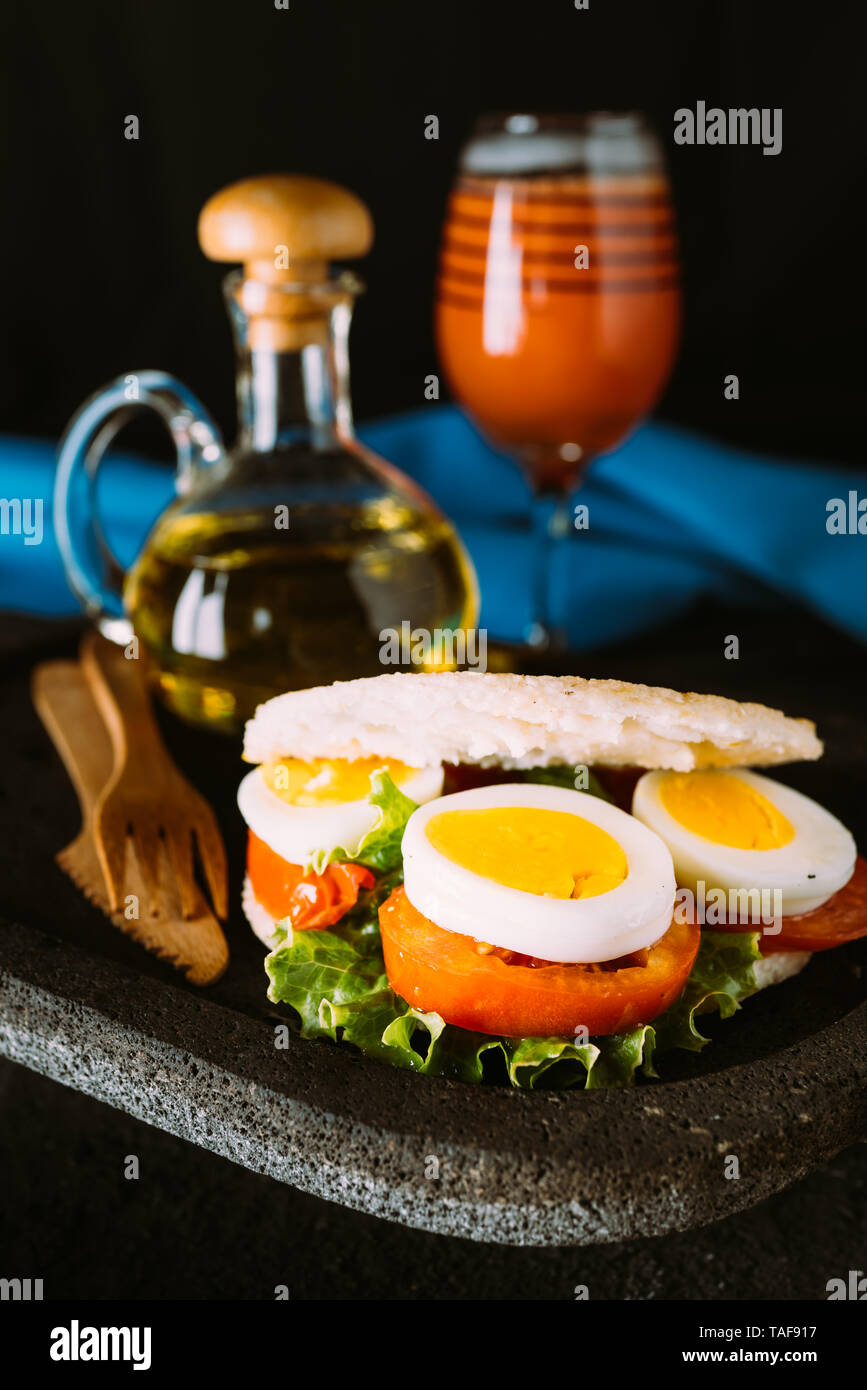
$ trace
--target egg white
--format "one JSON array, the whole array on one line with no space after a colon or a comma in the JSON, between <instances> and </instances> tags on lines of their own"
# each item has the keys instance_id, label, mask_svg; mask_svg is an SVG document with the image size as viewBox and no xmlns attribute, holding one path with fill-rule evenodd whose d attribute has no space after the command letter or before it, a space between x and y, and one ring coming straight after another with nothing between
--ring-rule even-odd
<instances>
[{"instance_id":1,"label":"egg white","mask_svg":"<svg viewBox=\"0 0 867 1390\"><path fill-rule=\"evenodd\" d=\"M666 772L647 772L636 785L631 813L663 839L672 854L678 884L696 893L698 881L703 881L706 890L780 890L782 916L804 913L822 905L847 882L853 873L858 849L851 834L841 822L810 798L788 787L745 769L730 769L719 775L737 777L767 798L788 820L795 831L792 841L778 849L752 850L724 846L687 828L672 817L661 802L659 789Z\"/></svg>"},{"instance_id":2,"label":"egg white","mask_svg":"<svg viewBox=\"0 0 867 1390\"><path fill-rule=\"evenodd\" d=\"M337 848L344 848L351 857L361 841L377 822L381 811L366 799L320 806L296 806L280 798L265 783L261 770L258 766L244 777L238 789L237 801L242 816L249 829L277 854L290 863L304 865L323 851L327 854ZM416 771L401 784L400 790L419 805L439 796L443 786L443 770L441 766L430 766Z\"/></svg>"},{"instance_id":3,"label":"egg white","mask_svg":"<svg viewBox=\"0 0 867 1390\"><path fill-rule=\"evenodd\" d=\"M652 945L671 925L676 885L671 855L658 836L624 812L595 796L567 789L535 784L502 784L451 794L419 808L408 820L402 843L406 895L411 905L439 927L512 951L556 962L604 962ZM607 893L584 899L555 899L511 888L459 866L434 848L425 829L433 816L450 811L512 806L533 807L571 813L597 825L617 840L627 859L627 878Z\"/></svg>"},{"instance_id":4,"label":"egg white","mask_svg":"<svg viewBox=\"0 0 867 1390\"><path fill-rule=\"evenodd\" d=\"M281 943L277 931L277 920L264 907L255 896L249 876L245 875L242 890L242 908L248 922L255 934L269 950L274 950Z\"/></svg>"}]
</instances>

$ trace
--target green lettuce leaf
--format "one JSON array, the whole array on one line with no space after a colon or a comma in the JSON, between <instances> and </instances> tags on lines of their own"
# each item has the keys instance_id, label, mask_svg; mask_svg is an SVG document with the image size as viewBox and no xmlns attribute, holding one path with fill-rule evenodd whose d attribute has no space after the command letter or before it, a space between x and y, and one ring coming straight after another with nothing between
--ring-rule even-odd
<instances>
[{"instance_id":1,"label":"green lettuce leaf","mask_svg":"<svg viewBox=\"0 0 867 1390\"><path fill-rule=\"evenodd\" d=\"M760 958L759 933L726 933L703 929L701 936L701 945L693 969L681 996L654 1024L657 1053L676 1047L697 1053L710 1041L698 1031L695 1021L696 1014L717 1011L724 1020L730 1017L740 1008L741 1001L758 991L753 963ZM646 1068L647 1074L654 1075L652 1068Z\"/></svg>"},{"instance_id":2,"label":"green lettuce leaf","mask_svg":"<svg viewBox=\"0 0 867 1390\"><path fill-rule=\"evenodd\" d=\"M289 928L281 944L266 957L266 970L270 979L269 998L289 1004L300 1015L302 1036L326 1035L337 1040L336 1014L346 1006L360 1002L366 1005L389 987L378 942L371 936L365 941L359 933L352 940L328 931L294 931Z\"/></svg>"},{"instance_id":3,"label":"green lettuce leaf","mask_svg":"<svg viewBox=\"0 0 867 1390\"><path fill-rule=\"evenodd\" d=\"M499 1078L518 1088L583 1086L587 1089L631 1086L638 1071L655 1078L655 1058L674 1048L698 1051L708 1043L695 1025L696 1014L713 1010L728 1019L757 988L753 963L759 957L757 933L703 932L699 954L681 998L655 1022L616 1036L596 1038L584 1043L562 1038L501 1039L448 1025L438 1014L416 1011L391 990L385 973L376 921L378 906L400 876L396 870L390 882L381 883L332 931L291 932L266 959L270 1000L290 1005L300 1017L302 1037L328 1037L356 1045L364 1053L402 1068L473 1083Z\"/></svg>"},{"instance_id":4,"label":"green lettuce leaf","mask_svg":"<svg viewBox=\"0 0 867 1390\"><path fill-rule=\"evenodd\" d=\"M523 770L515 774L518 779L527 782L562 787L572 790L576 790L576 766L556 764L549 766ZM586 767L586 785L577 788L609 802L614 801L591 770Z\"/></svg>"},{"instance_id":5,"label":"green lettuce leaf","mask_svg":"<svg viewBox=\"0 0 867 1390\"><path fill-rule=\"evenodd\" d=\"M543 1085L560 1089L584 1082L585 1089L629 1086L632 1082L637 1068L641 1064L648 1035L652 1035L652 1029L645 1025L625 1034L599 1038L580 1044L570 1040L554 1038L531 1038L505 1043L509 1058L508 1075L512 1086L530 1089Z\"/></svg>"},{"instance_id":6,"label":"green lettuce leaf","mask_svg":"<svg viewBox=\"0 0 867 1390\"><path fill-rule=\"evenodd\" d=\"M408 819L417 808L416 803L402 793L384 769L371 774L371 791L367 799L379 812L377 821L353 850L342 847L318 851L305 868L321 874L329 863L337 861L358 863L380 874L389 874L402 865L401 842Z\"/></svg>"}]
</instances>

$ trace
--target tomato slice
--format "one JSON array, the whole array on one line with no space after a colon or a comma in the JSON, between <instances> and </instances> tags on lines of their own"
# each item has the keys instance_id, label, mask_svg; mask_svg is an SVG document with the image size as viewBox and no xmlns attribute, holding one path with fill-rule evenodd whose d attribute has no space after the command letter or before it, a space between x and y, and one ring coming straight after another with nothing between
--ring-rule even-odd
<instances>
[{"instance_id":1,"label":"tomato slice","mask_svg":"<svg viewBox=\"0 0 867 1390\"><path fill-rule=\"evenodd\" d=\"M701 930L694 924L673 922L667 933L646 953L644 965L598 966L550 963L495 950L472 938L441 929L411 906L401 885L380 908L379 919L387 974L393 990L415 1008L439 1013L447 1022L468 1029L507 1037L570 1036L583 1025L590 1036L617 1033L651 1021L671 1005L682 992L698 950Z\"/></svg>"},{"instance_id":2,"label":"tomato slice","mask_svg":"<svg viewBox=\"0 0 867 1390\"><path fill-rule=\"evenodd\" d=\"M265 910L278 921L288 917L294 930L322 930L337 923L355 904L360 890L373 887L375 880L371 871L359 865L340 862L329 864L323 874L306 873L301 866L289 863L277 854L251 831L248 837L247 870L255 897Z\"/></svg>"},{"instance_id":3,"label":"tomato slice","mask_svg":"<svg viewBox=\"0 0 867 1390\"><path fill-rule=\"evenodd\" d=\"M854 872L848 883L820 907L806 913L782 917L780 934L763 933L760 940L761 954L766 955L787 951L802 950L814 952L833 948L867 935L867 861L860 856L856 860ZM761 930L761 923L751 927L741 922L707 924L713 930L736 932Z\"/></svg>"}]
</instances>

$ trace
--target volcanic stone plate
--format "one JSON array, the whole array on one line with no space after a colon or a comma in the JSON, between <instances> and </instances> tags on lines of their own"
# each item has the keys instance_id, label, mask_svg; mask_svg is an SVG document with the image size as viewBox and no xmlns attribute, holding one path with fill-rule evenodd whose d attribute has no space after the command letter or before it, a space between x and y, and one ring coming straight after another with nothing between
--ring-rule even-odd
<instances>
[{"instance_id":1,"label":"volcanic stone plate","mask_svg":"<svg viewBox=\"0 0 867 1390\"><path fill-rule=\"evenodd\" d=\"M613 1241L699 1225L748 1206L794 1181L867 1131L867 941L815 957L803 975L752 999L732 1021L704 1020L713 1040L703 1054L663 1058L665 1080L612 1092L518 1092L497 1084L479 1087L416 1076L363 1058L351 1048L290 1036L286 1049L274 1048L274 1024L288 1016L267 1003L261 949L239 916L228 925L232 962L223 980L202 993L129 941L88 906L53 864L53 855L78 829L75 796L28 702L28 671L34 660L73 651L76 631L29 624L20 629L0 694L0 717L9 737L0 825L5 847L0 929L0 1053L228 1158L319 1196L414 1227L496 1243L558 1245ZM865 726L858 714L839 713L847 698L831 684L786 707L819 718L829 751L818 765L784 769L780 775L837 812L864 844ZM244 834L231 805L239 770L237 746L167 724L166 733L176 755L217 807L224 824L237 896ZM650 655L632 650L628 660L613 654L604 669L621 676L725 690L722 679L652 667ZM734 693L781 702L758 667Z\"/></svg>"}]
</instances>

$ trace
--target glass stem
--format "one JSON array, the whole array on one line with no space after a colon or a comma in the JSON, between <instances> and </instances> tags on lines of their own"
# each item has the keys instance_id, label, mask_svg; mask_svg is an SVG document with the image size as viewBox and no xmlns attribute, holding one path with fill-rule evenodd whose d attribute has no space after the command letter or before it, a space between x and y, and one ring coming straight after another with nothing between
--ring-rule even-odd
<instances>
[{"instance_id":1,"label":"glass stem","mask_svg":"<svg viewBox=\"0 0 867 1390\"><path fill-rule=\"evenodd\" d=\"M531 502L532 545L531 602L531 619L524 634L526 643L537 651L563 651L566 646L566 633L554 624L551 606L551 565L553 544L565 535L568 529L568 503L565 497L555 492L535 490Z\"/></svg>"}]
</instances>

